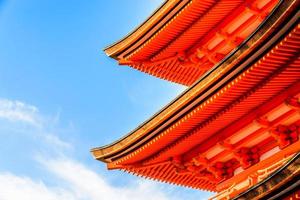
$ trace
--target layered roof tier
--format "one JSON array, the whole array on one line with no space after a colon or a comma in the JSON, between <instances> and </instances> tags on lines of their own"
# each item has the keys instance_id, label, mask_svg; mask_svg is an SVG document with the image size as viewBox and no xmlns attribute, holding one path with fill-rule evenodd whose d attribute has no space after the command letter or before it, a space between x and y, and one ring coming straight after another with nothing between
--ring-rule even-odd
<instances>
[{"instance_id":1,"label":"layered roof tier","mask_svg":"<svg viewBox=\"0 0 300 200\"><path fill-rule=\"evenodd\" d=\"M191 85L214 66L227 57L232 51L240 46L257 28L262 23L280 0L222 0L218 1L212 0L168 0L148 19L139 27L125 38L111 46L105 49L106 54L117 60L122 65L128 65L138 70L166 80L186 85Z\"/></svg>"},{"instance_id":2,"label":"layered roof tier","mask_svg":"<svg viewBox=\"0 0 300 200\"><path fill-rule=\"evenodd\" d=\"M226 13L220 23L211 29L202 28L207 31L203 37L219 37L223 39L206 40L213 48L232 47L222 58L211 65L203 75L196 76L189 72L189 80L185 84L195 83L176 99L151 118L129 134L112 144L102 147L92 149L92 153L96 159L106 162L109 169L121 169L140 176L174 184L205 190L219 192L220 198L231 198L258 183L281 167L296 153L300 151L300 49L299 0L271 1L245 1L235 4L230 16ZM211 5L205 1L167 1L162 7L140 27L125 39L106 50L108 54L127 64L132 64L133 59L140 60L147 59L149 64L156 63L156 58L164 59L163 55L173 55L171 46L191 31L194 23L190 24L180 36L170 31L170 37L177 35L176 39L166 40L168 45L162 42L157 43L162 45L150 47L162 34L169 35L161 29L153 40L145 38L145 45L130 52L129 43L133 46L138 45L142 38L135 39L134 35L147 35L138 32L163 20L162 16L168 13L178 12L177 17L183 17L185 12L190 12L190 21L199 14L203 17L209 14L219 4L214 1ZM185 59L178 59L175 54L171 58L181 63L180 66L188 70L201 68L203 59L198 55L202 55L198 45L184 52ZM236 13L247 13L255 18L251 32L246 27L234 29L251 20ZM232 45L232 41L220 36L236 32L235 38L242 38L236 46ZM200 8L192 14L193 8L197 5L208 6L204 15ZM230 7L229 1L220 1L225 14ZM197 52L197 60L193 64L185 66L182 64L190 62L194 52ZM186 42L173 47L186 49L190 44ZM180 29L181 18L174 18L178 26L175 32ZM187 76L182 71L169 77ZM253 13L249 7L259 8L259 12ZM243 34L243 30L247 32L247 36ZM182 26L189 22L183 21ZM261 9L268 9L264 13ZM207 24L211 22L206 18Z\"/></svg>"}]
</instances>

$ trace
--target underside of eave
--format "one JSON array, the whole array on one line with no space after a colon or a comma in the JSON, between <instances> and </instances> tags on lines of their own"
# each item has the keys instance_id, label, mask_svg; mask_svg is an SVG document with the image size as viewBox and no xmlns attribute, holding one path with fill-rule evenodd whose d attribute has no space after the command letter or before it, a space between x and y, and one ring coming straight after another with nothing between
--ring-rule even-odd
<instances>
[{"instance_id":1,"label":"underside of eave","mask_svg":"<svg viewBox=\"0 0 300 200\"><path fill-rule=\"evenodd\" d=\"M249 15L246 21L242 23L238 22L239 17L231 18L230 15L235 16L243 16L248 13L246 7L254 6L256 11L256 0L250 6L241 0L229 1L198 1L184 0L179 2L175 1L170 2L174 4L172 9L162 9L169 6L163 6L156 12L158 13L162 10L169 10L160 14L155 14L147 20L144 24L149 24L148 29L141 26L127 38L108 49L121 50L112 54L106 51L107 55L117 60L120 65L127 65L137 70L165 80L188 86L192 85L196 81L210 69L217 64L242 43L256 28L265 18L276 4L279 0L271 0L258 11L265 14L253 14ZM217 29L224 29L222 34L214 32ZM244 27L251 27L249 24L256 24L249 30ZM233 25L235 28L233 32L229 31ZM231 20L223 20L226 17ZM236 42L226 42L233 40ZM234 26L238 23L239 27ZM153 20L155 18L161 20ZM206 21L211 23L204 23Z\"/></svg>"},{"instance_id":2,"label":"underside of eave","mask_svg":"<svg viewBox=\"0 0 300 200\"><path fill-rule=\"evenodd\" d=\"M133 139L131 142L131 144L127 144L124 142L124 138L128 138L129 137L135 133L135 130L128 135L112 144L102 147L92 149L91 151L95 159L100 160L107 163L112 162L111 158L111 154L112 155L118 154L118 152L122 151L128 147L128 145L131 145L135 143ZM183 94L166 107L169 107L176 101L185 95ZM115 145L117 145L117 148L111 148L111 151L104 151L107 150L105 149ZM190 90L192 90L193 86L192 87L188 89L184 94L189 93ZM197 85L201 84L201 79L200 81L194 84L194 86ZM233 57L237 57L234 54L230 56ZM143 125L138 128L138 129L142 129ZM161 125L162 124L157 124L156 127ZM160 113L156 114L159 115ZM155 118L156 116L152 117ZM151 118L149 121L152 120ZM141 135L140 137L142 137Z\"/></svg>"}]
</instances>

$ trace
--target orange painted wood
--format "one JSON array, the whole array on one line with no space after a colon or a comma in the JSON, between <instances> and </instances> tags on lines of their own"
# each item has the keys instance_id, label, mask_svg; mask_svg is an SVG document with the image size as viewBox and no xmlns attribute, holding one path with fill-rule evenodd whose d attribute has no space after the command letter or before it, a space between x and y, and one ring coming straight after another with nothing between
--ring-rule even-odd
<instances>
[{"instance_id":1,"label":"orange painted wood","mask_svg":"<svg viewBox=\"0 0 300 200\"><path fill-rule=\"evenodd\" d=\"M137 48L118 58L120 65L128 65L138 70L163 79L185 85L190 85L200 78L204 73L224 59L230 52L236 48L257 28L273 9L279 0L258 0L254 1L228 0L215 1L211 0L203 1L191 1L175 16L151 37Z\"/></svg>"},{"instance_id":2,"label":"orange painted wood","mask_svg":"<svg viewBox=\"0 0 300 200\"><path fill-rule=\"evenodd\" d=\"M212 191L227 189L231 184L240 182L257 170L278 161L291 154L299 151L300 125L299 103L300 89L300 63L299 52L300 46L296 47L300 38L300 27L297 26L265 55L245 71L231 81L203 103L195 107L172 126L167 129L140 148L119 159L114 161L115 165L124 170L143 177L184 186ZM259 127L240 136L235 135L245 127L255 123ZM272 120L268 120L268 116L272 116ZM288 107L282 110L283 105ZM278 114L279 107L282 111ZM242 169L242 172L237 172Z\"/></svg>"},{"instance_id":3,"label":"orange painted wood","mask_svg":"<svg viewBox=\"0 0 300 200\"><path fill-rule=\"evenodd\" d=\"M300 47L300 24L289 29L289 34L283 35L257 57L251 48L240 60L242 65L252 60L242 68L235 62L237 69L243 69L229 77L230 71L225 71L226 81L214 88L211 93L201 99L195 95L195 103L189 108L178 109L180 115L160 130L159 124L155 134L150 133L144 138L140 135L125 152L114 152L110 159L103 158L108 164L108 169L121 169L127 172L143 177L202 190L217 191L229 190L232 185L238 185L251 178L249 185L240 188L246 188L258 182L257 172L271 166L279 167L281 162L287 157L300 151L300 59L299 55ZM269 15L279 1L275 0L258 0L254 1L230 0L215 1L209 0L188 1L169 21L144 42L138 41L134 44L128 44L127 49L115 55L121 64L128 65L136 69L167 80L187 85L191 85L203 75L206 71L219 64L229 54L246 40ZM237 189L234 193L238 194L241 190ZM256 42L262 44L269 41ZM262 40L262 35L257 35ZM266 35L272 39L271 35Z\"/></svg>"}]
</instances>

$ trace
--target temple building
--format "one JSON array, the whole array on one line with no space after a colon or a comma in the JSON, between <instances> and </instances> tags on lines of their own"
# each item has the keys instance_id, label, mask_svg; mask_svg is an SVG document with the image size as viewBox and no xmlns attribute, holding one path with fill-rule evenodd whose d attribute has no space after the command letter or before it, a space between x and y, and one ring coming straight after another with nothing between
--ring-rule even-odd
<instances>
[{"instance_id":1,"label":"temple building","mask_svg":"<svg viewBox=\"0 0 300 200\"><path fill-rule=\"evenodd\" d=\"M127 65L135 69L156 77L188 86L184 92L149 119L127 135L111 144L90 150L95 158L107 164L108 169L120 169L133 174L159 181L217 193L212 199L300 199L300 55L300 26L299 21L300 11L300 0L166 0L149 18L134 31L118 42L105 49L106 54L118 61L119 65Z\"/></svg>"}]
</instances>

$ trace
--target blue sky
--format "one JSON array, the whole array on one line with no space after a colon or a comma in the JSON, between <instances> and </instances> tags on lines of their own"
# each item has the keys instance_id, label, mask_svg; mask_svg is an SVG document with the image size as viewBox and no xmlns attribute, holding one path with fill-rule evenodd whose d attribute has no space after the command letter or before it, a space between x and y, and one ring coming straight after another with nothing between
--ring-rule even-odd
<instances>
[{"instance_id":1,"label":"blue sky","mask_svg":"<svg viewBox=\"0 0 300 200\"><path fill-rule=\"evenodd\" d=\"M83 200L114 199L123 200L132 199L158 200L181 199L206 199L211 194L145 180L117 171L107 171L102 163L94 160L89 152L90 148L107 144L127 133L156 112L186 88L181 86L157 79L123 66L118 66L116 62L105 55L101 49L123 37L146 18L161 4L161 0L112 0L108 1L94 0L85 1L71 0L0 0L0 149L0 200L59 200Z\"/></svg>"}]
</instances>

